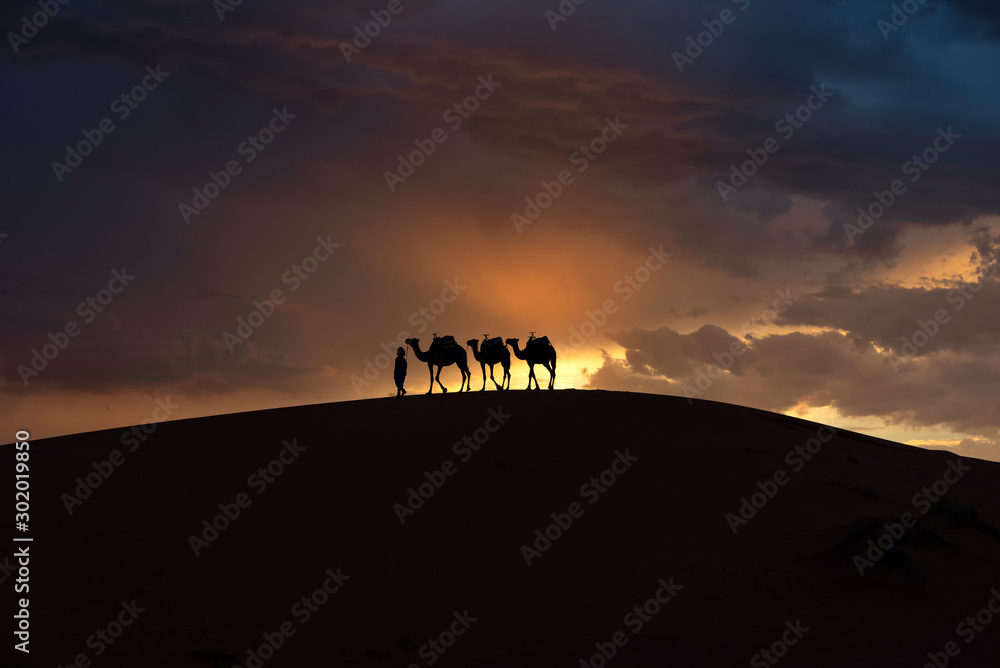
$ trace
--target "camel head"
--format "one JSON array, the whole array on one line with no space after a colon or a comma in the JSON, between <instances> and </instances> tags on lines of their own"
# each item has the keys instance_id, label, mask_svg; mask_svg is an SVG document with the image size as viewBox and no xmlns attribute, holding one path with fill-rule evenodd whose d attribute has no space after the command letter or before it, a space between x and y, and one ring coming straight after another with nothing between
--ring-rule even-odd
<instances>
[{"instance_id":1,"label":"camel head","mask_svg":"<svg viewBox=\"0 0 1000 668\"><path fill-rule=\"evenodd\" d=\"M478 343L478 339L471 339L467 341L467 346L475 347Z\"/></svg>"},{"instance_id":2,"label":"camel head","mask_svg":"<svg viewBox=\"0 0 1000 668\"><path fill-rule=\"evenodd\" d=\"M415 347L419 344L419 339L415 338L409 338L405 340L405 342L408 346Z\"/></svg>"},{"instance_id":3,"label":"camel head","mask_svg":"<svg viewBox=\"0 0 1000 668\"><path fill-rule=\"evenodd\" d=\"M509 338L505 340L505 345L511 345L515 347L517 347L517 346L519 342L519 338Z\"/></svg>"}]
</instances>

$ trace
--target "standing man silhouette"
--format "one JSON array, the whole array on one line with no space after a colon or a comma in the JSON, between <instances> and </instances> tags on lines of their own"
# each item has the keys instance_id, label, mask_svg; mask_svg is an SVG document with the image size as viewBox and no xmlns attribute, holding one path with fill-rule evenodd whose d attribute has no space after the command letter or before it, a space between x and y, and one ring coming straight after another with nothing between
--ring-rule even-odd
<instances>
[{"instance_id":1,"label":"standing man silhouette","mask_svg":"<svg viewBox=\"0 0 1000 668\"><path fill-rule=\"evenodd\" d=\"M397 356L395 360L394 373L394 378L397 389L397 397L405 395L406 391L403 387L407 369L407 362L405 358L405 352L404 348L400 347L397 350Z\"/></svg>"}]
</instances>

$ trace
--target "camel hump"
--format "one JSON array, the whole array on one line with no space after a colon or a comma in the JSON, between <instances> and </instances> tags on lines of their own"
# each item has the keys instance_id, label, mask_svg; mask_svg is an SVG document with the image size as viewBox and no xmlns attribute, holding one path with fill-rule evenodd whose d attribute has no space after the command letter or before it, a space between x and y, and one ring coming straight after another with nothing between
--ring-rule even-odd
<instances>
[{"instance_id":1,"label":"camel hump","mask_svg":"<svg viewBox=\"0 0 1000 668\"><path fill-rule=\"evenodd\" d=\"M504 346L503 341L501 337L494 337L496 338L487 339L482 343L482 348L500 348Z\"/></svg>"},{"instance_id":2,"label":"camel hump","mask_svg":"<svg viewBox=\"0 0 1000 668\"><path fill-rule=\"evenodd\" d=\"M528 340L527 345L542 347L549 346L550 344L549 340L546 335L539 337L534 337Z\"/></svg>"},{"instance_id":3,"label":"camel hump","mask_svg":"<svg viewBox=\"0 0 1000 668\"><path fill-rule=\"evenodd\" d=\"M454 337L450 335L439 337L434 337L434 343L440 346L453 346L458 345Z\"/></svg>"}]
</instances>

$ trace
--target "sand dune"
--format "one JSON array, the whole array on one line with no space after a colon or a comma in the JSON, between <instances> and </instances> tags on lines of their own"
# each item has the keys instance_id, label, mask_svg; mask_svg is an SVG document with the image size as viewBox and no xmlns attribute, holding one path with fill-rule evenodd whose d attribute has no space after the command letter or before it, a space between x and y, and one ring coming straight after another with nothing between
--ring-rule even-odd
<instances>
[{"instance_id":1,"label":"sand dune","mask_svg":"<svg viewBox=\"0 0 1000 668\"><path fill-rule=\"evenodd\" d=\"M51 439L32 443L32 666L70 666L80 654L94 666L582 666L767 666L766 649L781 666L922 666L936 657L962 667L995 665L1000 653L1000 615L978 612L1000 604L1000 464L914 448L761 411L683 398L594 391L514 392L395 398L291 408L164 423L145 441L122 441L122 429ZM70 497L89 474L101 484L84 499ZM881 539L887 554L867 553ZM14 448L3 448L9 471Z\"/></svg>"}]
</instances>

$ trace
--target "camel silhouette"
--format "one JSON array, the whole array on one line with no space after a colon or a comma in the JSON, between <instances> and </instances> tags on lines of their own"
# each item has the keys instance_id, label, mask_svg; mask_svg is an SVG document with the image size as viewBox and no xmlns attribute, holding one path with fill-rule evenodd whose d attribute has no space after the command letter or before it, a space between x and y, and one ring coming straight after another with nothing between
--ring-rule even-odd
<instances>
[{"instance_id":1,"label":"camel silhouette","mask_svg":"<svg viewBox=\"0 0 1000 668\"><path fill-rule=\"evenodd\" d=\"M527 389L531 390L531 380L535 381L535 390L540 389L534 370L534 364L540 364L551 373L548 388L553 390L556 372L556 351L546 337L535 338L533 333L527 342L523 351L519 347L519 338L507 338L505 344L511 346L516 357L527 362L529 366L529 377Z\"/></svg>"},{"instance_id":2,"label":"camel silhouette","mask_svg":"<svg viewBox=\"0 0 1000 668\"><path fill-rule=\"evenodd\" d=\"M440 374L444 367L456 363L462 374L462 386L459 391L462 392L466 387L466 380L468 379L468 390L471 390L471 373L468 366L466 349L454 342L453 337L442 337L451 339L451 343L441 343L436 336L429 349L425 352L420 349L419 339L415 338L406 339L405 343L413 348L415 356L419 361L427 363L430 375L430 386L427 394L432 393L435 380L445 394L449 390L440 383ZM434 366L438 367L437 375L434 374Z\"/></svg>"},{"instance_id":3,"label":"camel silhouette","mask_svg":"<svg viewBox=\"0 0 1000 668\"><path fill-rule=\"evenodd\" d=\"M505 383L509 390L510 376L510 353L499 337L491 340L484 333L484 340L481 352L477 339L468 340L467 345L472 347L474 357L481 365L483 377L483 386L480 391L485 391L485 366L489 364L491 371L490 379L495 383L497 390L503 390ZM497 384L494 377L494 367L497 363L501 364L504 373L501 384Z\"/></svg>"}]
</instances>

